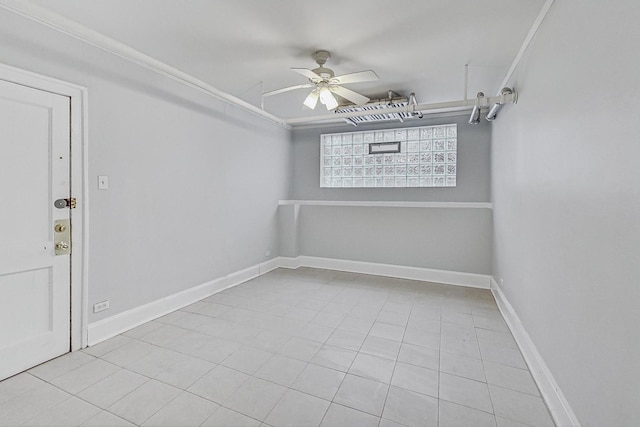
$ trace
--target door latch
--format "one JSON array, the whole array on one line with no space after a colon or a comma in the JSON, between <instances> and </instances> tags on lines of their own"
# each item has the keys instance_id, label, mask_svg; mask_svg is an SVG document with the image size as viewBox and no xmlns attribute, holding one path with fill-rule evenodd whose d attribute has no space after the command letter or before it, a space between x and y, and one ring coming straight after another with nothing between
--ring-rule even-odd
<instances>
[{"instance_id":1,"label":"door latch","mask_svg":"<svg viewBox=\"0 0 640 427\"><path fill-rule=\"evenodd\" d=\"M75 209L76 207L76 198L71 197L69 198L58 199L54 202L54 206L59 209L69 208L71 209Z\"/></svg>"},{"instance_id":2,"label":"door latch","mask_svg":"<svg viewBox=\"0 0 640 427\"><path fill-rule=\"evenodd\" d=\"M71 242L70 223L70 219L65 219L61 220L54 220L54 241L55 255L66 255L71 253Z\"/></svg>"}]
</instances>

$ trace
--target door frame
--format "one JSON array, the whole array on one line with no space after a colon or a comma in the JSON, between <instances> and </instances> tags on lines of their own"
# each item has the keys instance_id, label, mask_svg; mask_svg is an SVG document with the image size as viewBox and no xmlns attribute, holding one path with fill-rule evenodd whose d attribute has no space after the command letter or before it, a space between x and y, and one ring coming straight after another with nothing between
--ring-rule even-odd
<instances>
[{"instance_id":1,"label":"door frame","mask_svg":"<svg viewBox=\"0 0 640 427\"><path fill-rule=\"evenodd\" d=\"M71 351L75 351L88 346L88 251L89 247L88 240L89 235L88 200L88 97L87 88L0 63L0 79L33 88L69 97L71 102L70 121L70 148L71 158L70 165L71 187L71 197L75 197L77 201L76 208L69 210L73 228L72 238L71 269L71 328L70 333Z\"/></svg>"}]
</instances>

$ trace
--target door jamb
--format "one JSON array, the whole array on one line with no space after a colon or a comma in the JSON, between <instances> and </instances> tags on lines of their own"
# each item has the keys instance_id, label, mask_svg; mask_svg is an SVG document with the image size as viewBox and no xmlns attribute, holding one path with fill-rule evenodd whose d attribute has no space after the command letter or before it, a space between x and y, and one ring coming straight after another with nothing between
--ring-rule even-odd
<instances>
[{"instance_id":1,"label":"door jamb","mask_svg":"<svg viewBox=\"0 0 640 427\"><path fill-rule=\"evenodd\" d=\"M58 94L69 97L71 101L71 139L70 143L71 157L70 167L71 179L71 192L69 196L77 199L76 209L70 210L73 228L72 239L71 268L71 352L88 346L88 269L89 231L88 192L88 95L87 88L0 63L0 79L41 90Z\"/></svg>"}]
</instances>

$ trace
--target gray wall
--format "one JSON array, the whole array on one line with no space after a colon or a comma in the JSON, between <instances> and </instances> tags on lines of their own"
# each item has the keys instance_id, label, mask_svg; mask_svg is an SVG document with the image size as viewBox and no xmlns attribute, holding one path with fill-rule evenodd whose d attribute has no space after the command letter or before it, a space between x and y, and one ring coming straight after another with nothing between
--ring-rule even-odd
<instances>
[{"instance_id":1,"label":"gray wall","mask_svg":"<svg viewBox=\"0 0 640 427\"><path fill-rule=\"evenodd\" d=\"M342 259L481 274L491 274L491 211L487 209L354 207L302 206L299 227L300 250L303 255Z\"/></svg>"},{"instance_id":2,"label":"gray wall","mask_svg":"<svg viewBox=\"0 0 640 427\"><path fill-rule=\"evenodd\" d=\"M504 279L504 291L583 426L636 426L640 417L640 333L640 180L637 175L640 146L638 142L637 105L640 93L640 61L637 54L640 43L640 3L634 0L591 2L565 0L555 2L518 69L512 83L520 92L518 105L505 108L493 127L492 172L495 233L494 276Z\"/></svg>"},{"instance_id":3,"label":"gray wall","mask_svg":"<svg viewBox=\"0 0 640 427\"><path fill-rule=\"evenodd\" d=\"M405 201L488 202L490 198L490 126L487 122L474 126L467 124L468 115L409 121L403 124L396 122L372 126L344 127L297 130L293 131L293 177L291 192L293 200ZM292 206L281 206L281 227L283 255L291 256L304 255L472 273L491 274L492 217L490 209L366 207L304 206L296 216ZM324 133L443 124L458 123L458 174L456 188L379 188L329 189L319 187L320 161L320 135Z\"/></svg>"},{"instance_id":4,"label":"gray wall","mask_svg":"<svg viewBox=\"0 0 640 427\"><path fill-rule=\"evenodd\" d=\"M411 120L404 123L396 122L356 127L348 126L329 128L293 130L293 176L291 191L292 198L298 200L348 200L427 201L488 202L490 198L490 124L483 122L477 126L467 124L468 115L462 116L457 116L433 119ZM458 123L458 165L457 186L453 188L409 188L405 189L369 188L339 189L320 188L320 135L324 133L342 132L377 129L425 126Z\"/></svg>"},{"instance_id":5,"label":"gray wall","mask_svg":"<svg viewBox=\"0 0 640 427\"><path fill-rule=\"evenodd\" d=\"M236 109L160 76L4 10L0 10L0 62L88 87L89 97L89 145L90 233L89 304L110 299L111 309L89 317L91 322L181 291L265 260L265 250L278 255L277 201L287 197L290 178L290 132L267 121ZM109 175L110 190L97 191L97 175Z\"/></svg>"}]
</instances>

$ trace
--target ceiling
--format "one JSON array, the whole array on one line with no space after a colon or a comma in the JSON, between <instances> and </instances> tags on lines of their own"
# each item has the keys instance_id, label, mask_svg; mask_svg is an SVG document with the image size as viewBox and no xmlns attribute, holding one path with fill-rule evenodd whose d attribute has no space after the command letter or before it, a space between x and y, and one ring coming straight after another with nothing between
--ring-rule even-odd
<instances>
[{"instance_id":1,"label":"ceiling","mask_svg":"<svg viewBox=\"0 0 640 427\"><path fill-rule=\"evenodd\" d=\"M261 105L261 93L307 82L304 77L289 70L290 67L316 68L310 54L319 49L329 50L332 56L325 66L334 69L337 75L371 69L380 77L380 81L347 85L351 89L372 98L385 97L389 89L405 96L414 91L420 104L464 99L465 64L469 64L468 95L473 98L479 90L494 96L543 5L544 0L325 0L321 2L295 0L36 0L35 3L156 58L217 88L257 106ZM309 88L264 98L264 109L281 118L292 118L318 114L326 111L320 103L314 111L301 108Z\"/></svg>"}]
</instances>

